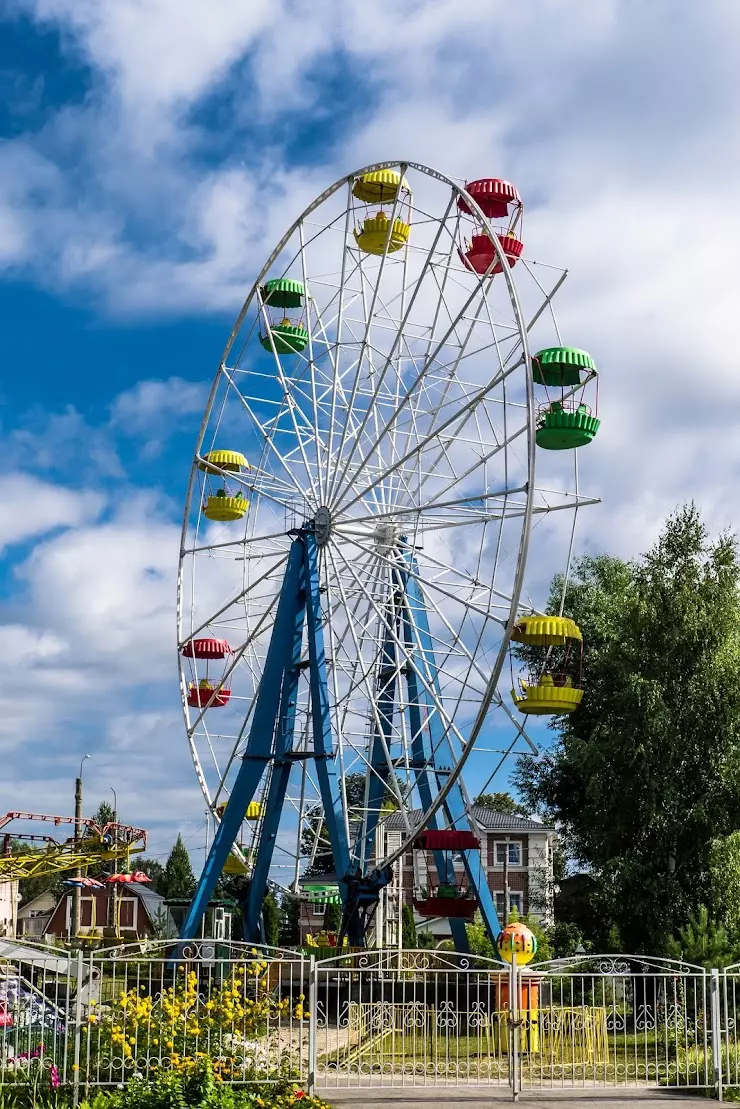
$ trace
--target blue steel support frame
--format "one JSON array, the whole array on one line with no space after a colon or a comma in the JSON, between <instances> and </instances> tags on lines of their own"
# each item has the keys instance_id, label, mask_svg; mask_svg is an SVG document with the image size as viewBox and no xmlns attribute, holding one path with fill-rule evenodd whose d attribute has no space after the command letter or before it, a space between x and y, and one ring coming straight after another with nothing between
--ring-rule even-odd
<instances>
[{"instance_id":1,"label":"blue steel support frame","mask_svg":"<svg viewBox=\"0 0 740 1109\"><path fill-rule=\"evenodd\" d=\"M306 603L305 587L299 586L297 594L293 625L289 667L284 671L272 768L263 817L259 844L246 901L243 933L246 940L253 941L259 935L263 941L262 908L281 815L288 786L292 763L289 755L292 749L295 726Z\"/></svg>"},{"instance_id":2,"label":"blue steel support frame","mask_svg":"<svg viewBox=\"0 0 740 1109\"><path fill-rule=\"evenodd\" d=\"M390 869L363 873L352 865L343 794L334 755L326 667L317 547L310 523L294 533L245 753L180 935L182 939L194 938L243 820L268 764L272 765L261 834L246 902L245 938L256 943L262 939L261 911L294 754L293 748L304 626L307 630L311 725L314 757L326 824L344 909L344 927L352 944L364 941L362 913L375 905L381 888L392 878ZM388 771L382 741L389 749L398 682L396 639L400 614L404 640L412 659L406 673L415 780L423 807L428 809L453 762L452 746L435 711L428 689L440 694L426 606L417 580L415 559L409 557L409 573L398 570L398 609L392 604L382 651L378 681L380 729L376 725L370 761L380 772L371 776L366 834L374 835ZM495 941L500 925L478 851L464 851L463 858L470 885L476 893L489 936ZM470 829L467 807L461 787L455 783L442 807L449 826ZM433 853L440 882L454 881L454 864L446 852ZM449 922L458 950L468 949L464 921L452 918ZM440 827L436 817L429 822L430 829Z\"/></svg>"},{"instance_id":3,"label":"blue steel support frame","mask_svg":"<svg viewBox=\"0 0 740 1109\"><path fill-rule=\"evenodd\" d=\"M317 550L310 524L294 535L278 602L276 615L244 756L181 932L181 939L194 938L242 823L248 805L253 798L268 764L273 764L261 833L246 904L245 938L256 943L262 938L261 913L281 813L291 769L304 624L308 624L308 650L313 752L332 850L345 906L348 894L345 878L350 868L350 855L339 778L334 760L321 610Z\"/></svg>"},{"instance_id":4,"label":"blue steel support frame","mask_svg":"<svg viewBox=\"0 0 740 1109\"><path fill-rule=\"evenodd\" d=\"M345 821L343 798L337 766L333 756L333 747L320 596L317 546L313 532L306 532L304 540L304 567L306 587L310 693L313 739L316 770L333 858L343 904L346 910L348 899L348 890L346 879L350 870L350 853L347 827Z\"/></svg>"},{"instance_id":5,"label":"blue steel support frame","mask_svg":"<svg viewBox=\"0 0 740 1109\"><path fill-rule=\"evenodd\" d=\"M408 676L410 711L413 741L417 745L419 757L441 769L453 769L454 757L448 734L433 705L427 689L432 689L438 697L440 692L426 605L419 584L416 563L412 556L410 560L410 573L405 575L405 595L404 632L406 645L413 651L413 660ZM477 896L484 925L494 945L501 928L494 899L487 881L480 851L462 851L463 861L470 885ZM449 825L459 830L470 830L470 821L464 795L459 781L452 786L442 806ZM452 862L444 852L435 852L435 865L441 882L455 880ZM467 936L464 921L450 918L453 939L458 950L468 950ZM424 808L431 804L432 793L428 770L417 774L417 785ZM425 709L429 751L425 751L422 714ZM444 777L439 773L436 784L439 789ZM434 817L428 827L438 828ZM418 680L420 674L423 678L423 683Z\"/></svg>"},{"instance_id":6,"label":"blue steel support frame","mask_svg":"<svg viewBox=\"0 0 740 1109\"><path fill-rule=\"evenodd\" d=\"M385 752L391 750L393 721L398 680L396 638L399 616L396 606L396 591L388 614L386 631L381 652L381 664L376 684L378 697L378 719L373 722L373 735L370 754L370 766L372 770L368 783L366 814L364 826L361 821L356 840L355 853L358 859L369 859L373 855L378 822L390 772Z\"/></svg>"}]
</instances>

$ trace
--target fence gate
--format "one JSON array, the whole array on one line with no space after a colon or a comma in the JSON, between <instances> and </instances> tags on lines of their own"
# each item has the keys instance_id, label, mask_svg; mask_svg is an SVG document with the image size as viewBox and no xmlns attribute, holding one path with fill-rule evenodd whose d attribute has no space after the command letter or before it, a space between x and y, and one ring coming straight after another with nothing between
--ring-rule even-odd
<instances>
[{"instance_id":1,"label":"fence gate","mask_svg":"<svg viewBox=\"0 0 740 1109\"><path fill-rule=\"evenodd\" d=\"M454 1086L465 1085L506 1086L511 1083L511 1031L508 1021L508 998L510 977L500 962L446 951L367 952L320 961L312 969L311 1008L315 1024L311 1044L312 1083L323 1089L378 1086Z\"/></svg>"},{"instance_id":2,"label":"fence gate","mask_svg":"<svg viewBox=\"0 0 740 1109\"><path fill-rule=\"evenodd\" d=\"M720 1098L726 1086L740 1086L740 964L734 964L722 970L712 971L712 990L715 1003L717 1033L714 1058L715 1064L715 1078Z\"/></svg>"},{"instance_id":3,"label":"fence gate","mask_svg":"<svg viewBox=\"0 0 740 1109\"><path fill-rule=\"evenodd\" d=\"M626 955L576 958L537 964L516 971L518 988L513 994L518 1000L519 1012L515 1015L518 1034L515 1046L515 1089L656 1087L701 1089L715 1086L712 1043L712 975L701 968L652 957Z\"/></svg>"},{"instance_id":4,"label":"fence gate","mask_svg":"<svg viewBox=\"0 0 740 1109\"><path fill-rule=\"evenodd\" d=\"M624 1087L706 1089L740 1086L740 965L712 971L646 956L587 956L508 969L496 960L444 951L346 952L320 962L299 953L213 940L136 944L89 954L9 942L0 953L0 1088L55 1066L60 1083L71 1086L75 1103L99 1087L113 1087L135 1072L149 1078L164 1069L188 1069L207 1055L225 1082L272 1084L286 1080L321 1090L358 1087L501 1087L513 1093L552 1088L616 1089Z\"/></svg>"}]
</instances>

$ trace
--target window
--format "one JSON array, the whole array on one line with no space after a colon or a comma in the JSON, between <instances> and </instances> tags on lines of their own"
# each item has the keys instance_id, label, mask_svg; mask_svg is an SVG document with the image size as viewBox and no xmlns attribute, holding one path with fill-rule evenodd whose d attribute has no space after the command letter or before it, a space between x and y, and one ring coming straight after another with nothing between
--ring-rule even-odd
<instances>
[{"instance_id":1,"label":"window","mask_svg":"<svg viewBox=\"0 0 740 1109\"><path fill-rule=\"evenodd\" d=\"M509 911L516 910L518 914L522 914L524 910L523 897L523 893L509 890ZM496 909L497 913L501 917L504 911L504 891L496 891L495 895Z\"/></svg>"},{"instance_id":2,"label":"window","mask_svg":"<svg viewBox=\"0 0 740 1109\"><path fill-rule=\"evenodd\" d=\"M311 912L313 916L319 917L323 917L325 913L326 903L320 903L312 903L311 908Z\"/></svg>"},{"instance_id":3,"label":"window","mask_svg":"<svg viewBox=\"0 0 740 1109\"><path fill-rule=\"evenodd\" d=\"M506 852L508 848L508 862L510 866L521 866L521 843L517 842L508 842L498 841L495 845L495 860L497 866L503 866L506 859Z\"/></svg>"}]
</instances>

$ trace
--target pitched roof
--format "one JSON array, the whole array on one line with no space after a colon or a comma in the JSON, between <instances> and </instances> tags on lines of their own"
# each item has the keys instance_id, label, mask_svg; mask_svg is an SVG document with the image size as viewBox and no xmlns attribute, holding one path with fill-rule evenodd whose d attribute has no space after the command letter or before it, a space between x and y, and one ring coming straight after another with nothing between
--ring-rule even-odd
<instances>
[{"instance_id":1,"label":"pitched roof","mask_svg":"<svg viewBox=\"0 0 740 1109\"><path fill-rule=\"evenodd\" d=\"M542 832L553 831L553 829L534 819L513 814L499 812L485 806L472 805L472 814L475 820L484 830L499 831L533 831ZM390 831L403 830L405 826L401 813L397 810L390 813L383 820L384 827ZM412 827L420 821L422 815L420 810L414 810L409 816Z\"/></svg>"}]
</instances>

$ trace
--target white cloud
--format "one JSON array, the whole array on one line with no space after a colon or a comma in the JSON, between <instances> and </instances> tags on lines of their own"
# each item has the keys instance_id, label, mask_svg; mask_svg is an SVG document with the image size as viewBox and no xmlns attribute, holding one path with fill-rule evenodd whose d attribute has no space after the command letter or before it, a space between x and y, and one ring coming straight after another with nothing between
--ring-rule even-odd
<instances>
[{"instance_id":1,"label":"white cloud","mask_svg":"<svg viewBox=\"0 0 740 1109\"><path fill-rule=\"evenodd\" d=\"M120 504L115 519L95 526L80 527L37 545L17 574L28 586L30 609L53 631L65 637L77 667L89 667L98 686L109 687L118 682L146 685L174 674L175 662L174 607L179 531L167 515L161 519L162 508L153 497Z\"/></svg>"},{"instance_id":2,"label":"white cloud","mask_svg":"<svg viewBox=\"0 0 740 1109\"><path fill-rule=\"evenodd\" d=\"M694 9L616 0L548 0L480 5L323 0L286 3L175 0L24 0L16 5L72 36L93 68L96 89L83 105L51 118L41 133L6 142L0 154L0 261L52 288L83 288L104 299L108 311L135 315L236 310L271 247L300 210L335 177L375 158L409 156L461 177L500 173L517 181L526 200L526 255L569 267L571 275L557 302L565 341L592 349L601 370L601 432L581 457L582 489L602 494L605 504L581 514L580 543L630 554L649 543L663 515L688 495L699 499L716 527L737 518L738 452L731 423L740 399L735 357L738 148L735 123L740 88L735 67L738 5L714 0ZM167 792L162 811L175 821L178 803L193 811L192 792L161 780L162 752L177 752L177 773L190 774L180 724L137 699L177 700L174 654L174 581L179 531L172 506L125 498L101 525L99 497L11 474L0 507L0 546L46 536L21 569L29 608L0 631L0 652L14 679L33 686L33 699L4 698L0 715L8 743L60 734L70 721L96 721L112 705L106 773L117 774L137 752L142 813L155 790ZM13 437L19 465L70 458L78 441L95 451L97 474L122 477L114 442L120 434L148 439L150 458L161 448L161 429L195 423L205 398L202 385L173 378L139 383L112 403L109 428L96 440L74 409L61 414L46 437L26 431ZM292 150L322 89L310 74L339 55L365 100L336 146L313 145L310 167L287 163L278 137L245 141L240 131L210 136L191 114L211 91L229 92L240 124L269 125L290 109ZM549 576L546 526L532 538L533 581L540 588ZM215 136L227 151L215 164L203 156L204 143ZM559 464L540 456L542 479ZM68 749L85 742L71 731Z\"/></svg>"},{"instance_id":3,"label":"white cloud","mask_svg":"<svg viewBox=\"0 0 740 1109\"><path fill-rule=\"evenodd\" d=\"M3 494L0 500L0 552L8 546L40 536L57 529L79 525L98 516L102 507L101 498L94 492L73 490L49 483L23 473L11 473L3 479Z\"/></svg>"},{"instance_id":4,"label":"white cloud","mask_svg":"<svg viewBox=\"0 0 740 1109\"><path fill-rule=\"evenodd\" d=\"M128 437L141 437L147 439L143 457L153 459L160 453L168 437L188 426L197 427L195 417L205 409L208 392L207 383L186 381L175 376L165 380L146 380L138 382L133 388L118 395L110 407L110 428Z\"/></svg>"}]
</instances>

